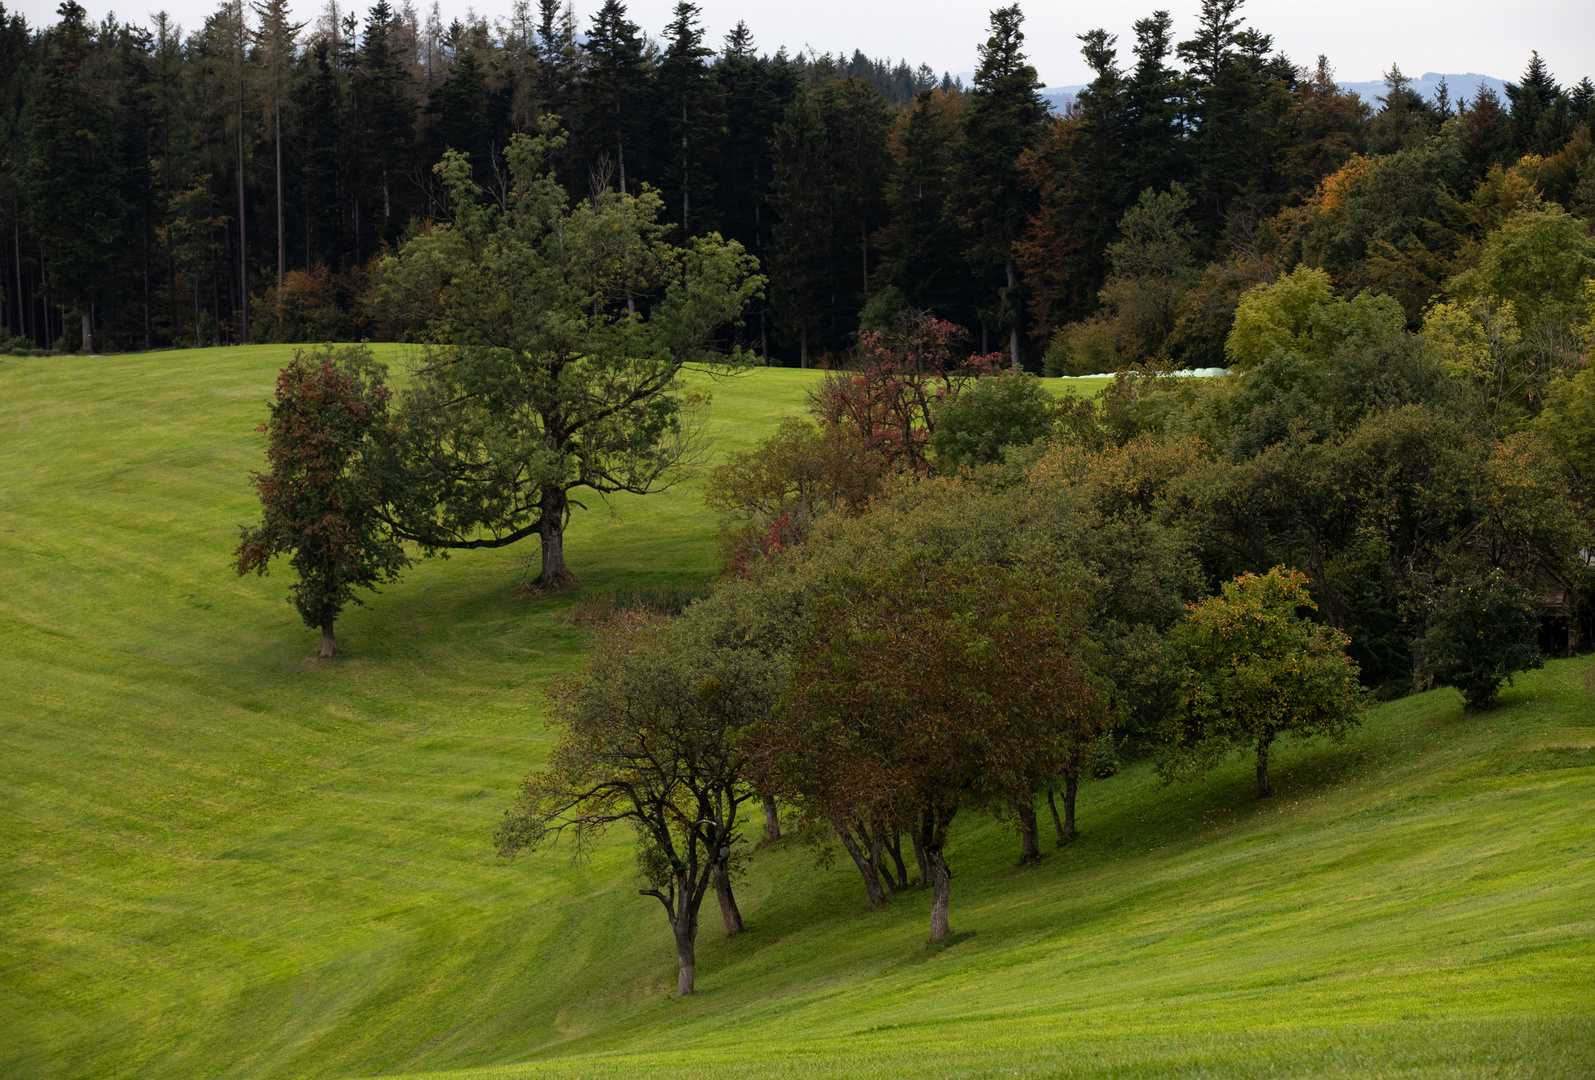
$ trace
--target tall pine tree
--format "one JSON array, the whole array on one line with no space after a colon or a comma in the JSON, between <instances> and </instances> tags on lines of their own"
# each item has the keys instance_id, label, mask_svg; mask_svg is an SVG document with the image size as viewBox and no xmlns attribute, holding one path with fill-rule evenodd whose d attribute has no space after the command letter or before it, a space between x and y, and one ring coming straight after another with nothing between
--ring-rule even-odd
<instances>
[{"instance_id":1,"label":"tall pine tree","mask_svg":"<svg viewBox=\"0 0 1595 1080\"><path fill-rule=\"evenodd\" d=\"M1011 366L1019 369L1023 306L1015 252L1029 217L1031 193L1019 168L1019 157L1041 140L1047 115L1036 70L1023 55L1022 14L1017 4L992 12L990 37L979 49L979 63L964 120L964 136L959 167L961 218L969 235L968 258L985 280L979 285L984 324L1007 332Z\"/></svg>"}]
</instances>

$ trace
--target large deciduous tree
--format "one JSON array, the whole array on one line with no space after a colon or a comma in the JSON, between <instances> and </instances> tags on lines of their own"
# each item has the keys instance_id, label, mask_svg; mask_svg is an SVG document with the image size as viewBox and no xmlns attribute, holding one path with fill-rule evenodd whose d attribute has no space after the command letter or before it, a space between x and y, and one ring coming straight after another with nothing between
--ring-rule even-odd
<instances>
[{"instance_id":1,"label":"large deciduous tree","mask_svg":"<svg viewBox=\"0 0 1595 1080\"><path fill-rule=\"evenodd\" d=\"M923 879L932 889L931 940L947 937L951 874L945 854L949 826L961 806L977 804L1006 808L1028 797L1066 762L1078 716L1096 711L1097 700L1081 652L1080 605L1066 578L1045 579L991 565L935 557L927 548L895 543L890 529L865 519L838 527L838 544L820 544L800 571L809 581L802 622L794 637L792 686L785 706L758 730L756 752L775 785L812 819L830 822L861 872L872 905L884 902L881 879L896 888L907 884L905 874L894 880L883 858L904 829L910 832Z\"/></svg>"},{"instance_id":2,"label":"large deciduous tree","mask_svg":"<svg viewBox=\"0 0 1595 1080\"><path fill-rule=\"evenodd\" d=\"M541 588L556 589L570 582L562 541L574 491L648 493L672 482L694 446L693 396L683 387L682 372L691 361L726 361L713 347L716 334L737 319L764 282L740 245L710 234L679 248L665 241L658 196L603 191L573 205L542 162L561 141L547 122L541 136L513 138L506 152L511 178L505 205L482 204L464 156L448 153L437 169L450 195L453 221L426 230L377 267L377 307L390 325L422 326L434 345L401 400L398 418L402 436L388 475L397 530L426 550L504 546L536 533L542 540Z\"/></svg>"},{"instance_id":3,"label":"large deciduous tree","mask_svg":"<svg viewBox=\"0 0 1595 1080\"><path fill-rule=\"evenodd\" d=\"M265 574L271 558L287 552L299 580L290 589L290 599L308 626L323 632L318 656L328 658L335 654L334 622L347 602L361 603L357 591L395 580L408 559L379 514L380 493L372 486L369 463L389 452L388 391L381 385L383 373L364 346L354 346L317 353L298 352L279 377L269 420L261 429L267 435L270 472L254 474L263 512L260 524L243 528L235 554L237 572Z\"/></svg>"}]
</instances>

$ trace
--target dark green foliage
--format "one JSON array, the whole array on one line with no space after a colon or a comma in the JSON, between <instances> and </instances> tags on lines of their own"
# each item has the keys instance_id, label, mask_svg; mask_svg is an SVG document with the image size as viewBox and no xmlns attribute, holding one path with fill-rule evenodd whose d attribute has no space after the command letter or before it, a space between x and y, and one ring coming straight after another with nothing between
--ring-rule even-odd
<instances>
[{"instance_id":1,"label":"dark green foliage","mask_svg":"<svg viewBox=\"0 0 1595 1080\"><path fill-rule=\"evenodd\" d=\"M787 346L796 348L801 364L816 350L835 356L848 347L869 291L872 267L880 260L871 236L887 221L883 187L888 169L887 137L892 117L885 101L871 84L855 79L812 78L808 85L800 89L774 134L775 176L771 204L780 218L773 231L769 263L778 329Z\"/></svg>"},{"instance_id":2,"label":"dark green foliage","mask_svg":"<svg viewBox=\"0 0 1595 1080\"><path fill-rule=\"evenodd\" d=\"M609 189L573 205L548 169L548 156L564 142L547 119L539 137L515 136L505 153L511 188L505 204L482 203L465 157L450 152L436 170L449 194L453 221L414 238L376 268L375 302L388 325L413 325L437 346L416 371L398 409L401 435L384 481L401 534L429 550L504 546L537 533L542 543L541 587L556 590L572 581L563 557L563 534L575 489L643 494L669 484L695 450L695 397L684 393L680 373L692 361L727 361L714 342L764 284L741 246L712 235L680 248L665 241L659 196L650 190L635 198Z\"/></svg>"},{"instance_id":3,"label":"dark green foliage","mask_svg":"<svg viewBox=\"0 0 1595 1080\"><path fill-rule=\"evenodd\" d=\"M1568 101L1536 50L1532 54L1526 70L1518 83L1505 85L1511 108L1511 130L1514 148L1520 153L1548 155L1558 150L1570 132Z\"/></svg>"},{"instance_id":4,"label":"dark green foliage","mask_svg":"<svg viewBox=\"0 0 1595 1080\"><path fill-rule=\"evenodd\" d=\"M1056 406L1036 377L1022 373L1009 373L997 376L985 376L964 387L957 396L936 407L930 444L938 468L945 472L1003 461L1008 448L1026 446L1049 432Z\"/></svg>"},{"instance_id":5,"label":"dark green foliage","mask_svg":"<svg viewBox=\"0 0 1595 1080\"><path fill-rule=\"evenodd\" d=\"M1495 568L1486 573L1466 572L1436 596L1429 619L1429 629L1423 640L1424 672L1436 685L1455 687L1462 693L1466 708L1474 712L1492 707L1503 682L1511 686L1514 674L1544 666L1537 643L1538 617L1533 595Z\"/></svg>"},{"instance_id":6,"label":"dark green foliage","mask_svg":"<svg viewBox=\"0 0 1595 1080\"><path fill-rule=\"evenodd\" d=\"M959 219L969 234L969 258L981 274L976 286L982 326L1008 333L1010 360L1017 369L1024 308L1017 275L1016 250L1027 222L1033 199L1018 166L1020 155L1040 143L1046 111L1039 94L1042 84L1023 52L1022 13L1016 4L991 13L991 37L978 49L979 60L963 121L963 135L957 167Z\"/></svg>"},{"instance_id":7,"label":"dark green foliage","mask_svg":"<svg viewBox=\"0 0 1595 1080\"><path fill-rule=\"evenodd\" d=\"M92 69L94 42L86 11L72 0L60 6L61 22L46 38L38 77L39 85L24 120L26 147L22 173L32 212L29 220L48 270L51 302L80 310L84 325L89 325L91 304L103 302L112 287L118 248L124 239L123 162L117 148L118 118L113 98Z\"/></svg>"}]
</instances>

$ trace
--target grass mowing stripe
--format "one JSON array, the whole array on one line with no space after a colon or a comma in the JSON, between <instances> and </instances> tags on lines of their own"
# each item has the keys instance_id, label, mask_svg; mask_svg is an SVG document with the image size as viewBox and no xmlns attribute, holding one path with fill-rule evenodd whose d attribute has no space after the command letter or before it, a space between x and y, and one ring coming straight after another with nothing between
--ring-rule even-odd
<instances>
[{"instance_id":1,"label":"grass mowing stripe","mask_svg":"<svg viewBox=\"0 0 1595 1080\"><path fill-rule=\"evenodd\" d=\"M9 1077L332 1077L455 1069L458 1076L843 1075L1591 1075L1594 770L1573 752L1589 743L1592 663L1560 661L1521 680L1487 717L1462 717L1455 694L1430 694L1381 707L1345 745L1284 745L1274 768L1281 795L1259 805L1240 761L1197 784L1160 789L1144 764L1081 790L1082 840L1031 868L1015 869L1016 840L989 819L961 814L952 833L955 945L925 950L927 898L915 891L872 913L847 867L818 868L800 843L758 851L738 895L751 931L731 941L705 920L698 998L676 1001L670 939L652 902L636 897L627 837L617 836L579 866L559 852L500 863L487 840L518 779L547 752L538 687L582 660L571 596L530 601L516 594L534 551L473 552L424 564L339 623L346 656L324 665L307 660L316 640L284 601L285 577L235 579L227 558L237 527L256 513L247 477L262 459L257 425L286 348L255 347L101 358L0 361L0 693L0 839L10 856L0 871L0 1074ZM692 481L658 497L616 499L573 520L569 558L592 593L690 585L713 573L712 522ZM772 370L714 383L710 420L718 451L752 445L779 417L800 411L816 373Z\"/></svg>"}]
</instances>

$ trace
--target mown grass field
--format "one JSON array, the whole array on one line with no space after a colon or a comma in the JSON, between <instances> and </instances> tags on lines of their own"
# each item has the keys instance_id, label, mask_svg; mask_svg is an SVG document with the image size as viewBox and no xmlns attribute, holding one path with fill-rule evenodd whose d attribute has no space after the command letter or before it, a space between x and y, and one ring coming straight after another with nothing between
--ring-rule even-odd
<instances>
[{"instance_id":1,"label":"mown grass field","mask_svg":"<svg viewBox=\"0 0 1595 1080\"><path fill-rule=\"evenodd\" d=\"M738 892L750 932L728 942L706 908L696 998L674 1000L674 955L656 902L637 897L625 835L577 866L563 852L500 862L488 839L519 778L547 753L538 686L582 661L570 596L528 602L517 593L533 548L428 562L340 623L341 658L311 662L315 639L283 600L287 577L236 579L227 560L238 527L256 513L247 474L262 457L256 426L286 349L261 347L115 357L0 360L0 845L0 1077L335 1077L456 1070L455 1077L628 1076L1591 1076L1595 1062L1595 664L1561 660L1517 682L1494 713L1470 718L1449 691L1382 706L1347 744L1287 748L1275 765L1279 797L1258 805L1244 762L1195 785L1160 790L1143 764L1081 790L1082 841L1031 869L1014 869L1015 838L973 815L954 824L953 945L927 951L927 898L914 893L872 913L849 866L821 870L800 846L757 851ZM713 574L712 521L690 485L577 515L567 550L589 590L695 582ZM747 445L802 403L811 373L770 370L715 384L710 426L719 450Z\"/></svg>"}]
</instances>

